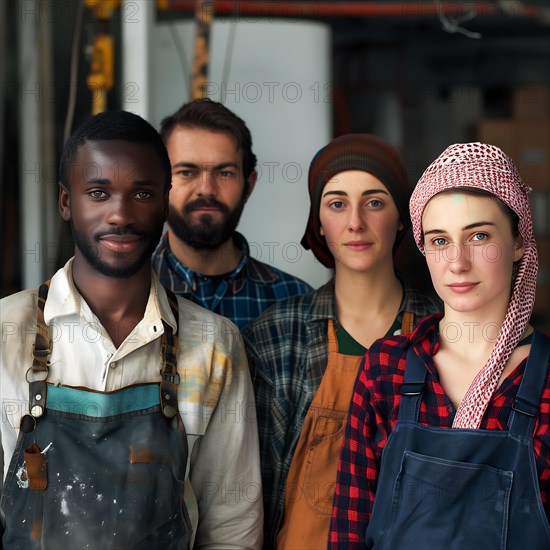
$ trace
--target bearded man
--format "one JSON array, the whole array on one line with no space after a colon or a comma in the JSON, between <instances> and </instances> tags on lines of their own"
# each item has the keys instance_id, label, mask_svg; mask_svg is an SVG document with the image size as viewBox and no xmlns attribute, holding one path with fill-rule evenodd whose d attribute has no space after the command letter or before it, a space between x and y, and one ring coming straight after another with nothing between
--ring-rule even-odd
<instances>
[{"instance_id":1,"label":"bearded man","mask_svg":"<svg viewBox=\"0 0 550 550\"><path fill-rule=\"evenodd\" d=\"M257 178L256 157L252 151L251 134L244 121L220 103L205 98L186 103L176 112L162 121L160 132L164 140L170 157L172 173L172 186L169 198L168 228L153 256L153 266L164 286L206 308L229 318L241 329L275 302L307 292L310 288L304 281L250 257L248 242L236 229L245 204L253 191Z\"/></svg>"}]
</instances>

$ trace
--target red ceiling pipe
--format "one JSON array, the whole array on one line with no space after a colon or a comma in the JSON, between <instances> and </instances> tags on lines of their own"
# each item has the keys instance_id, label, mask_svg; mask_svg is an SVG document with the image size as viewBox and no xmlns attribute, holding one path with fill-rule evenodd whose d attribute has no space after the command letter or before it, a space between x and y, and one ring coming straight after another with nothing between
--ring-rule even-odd
<instances>
[{"instance_id":1,"label":"red ceiling pipe","mask_svg":"<svg viewBox=\"0 0 550 550\"><path fill-rule=\"evenodd\" d=\"M401 17L405 16L422 17L432 17L438 15L438 6L430 0L422 2L386 2L382 3L370 2L357 3L349 2L326 2L315 0L307 1L245 0L215 0L215 10L217 14L291 18L308 17ZM519 4L514 13L506 12L493 2L478 2L466 3L449 1L440 3L442 13L446 16L456 16L473 11L476 15L489 17L502 16L540 17L542 12L536 7ZM170 0L169 9L193 13L195 8L195 0Z\"/></svg>"}]
</instances>

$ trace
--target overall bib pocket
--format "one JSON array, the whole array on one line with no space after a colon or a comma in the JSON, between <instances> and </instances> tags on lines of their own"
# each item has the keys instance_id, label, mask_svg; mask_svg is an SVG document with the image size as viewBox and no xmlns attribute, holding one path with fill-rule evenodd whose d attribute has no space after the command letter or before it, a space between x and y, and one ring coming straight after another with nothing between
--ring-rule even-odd
<instances>
[{"instance_id":1,"label":"overall bib pocket","mask_svg":"<svg viewBox=\"0 0 550 550\"><path fill-rule=\"evenodd\" d=\"M508 514L514 473L484 465L453 461L406 451L403 456L401 468L394 487L390 516L388 520L389 529L385 538L384 548L393 549L407 548L430 549L440 548L462 550L466 548L490 548L494 550L505 550L508 526ZM484 525L482 530L468 530L463 526ZM414 526L414 541L411 540L411 526ZM494 547L494 541L500 541L499 546Z\"/></svg>"},{"instance_id":2,"label":"overall bib pocket","mask_svg":"<svg viewBox=\"0 0 550 550\"><path fill-rule=\"evenodd\" d=\"M309 507L317 513L329 516L331 514L335 487L335 477L333 473L326 465L338 463L342 444L342 439L347 417L347 413L339 411L322 411L317 418L315 425L314 439L309 445L306 461L306 469L303 490L303 495Z\"/></svg>"}]
</instances>

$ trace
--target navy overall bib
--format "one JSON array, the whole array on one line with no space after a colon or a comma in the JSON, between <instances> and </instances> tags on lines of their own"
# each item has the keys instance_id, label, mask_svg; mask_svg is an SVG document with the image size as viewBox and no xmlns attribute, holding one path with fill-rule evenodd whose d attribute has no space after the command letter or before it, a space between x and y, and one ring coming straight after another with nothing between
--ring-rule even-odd
<instances>
[{"instance_id":1,"label":"navy overall bib","mask_svg":"<svg viewBox=\"0 0 550 550\"><path fill-rule=\"evenodd\" d=\"M550 527L542 504L533 448L533 433L541 395L546 382L548 361L550 356L550 340L536 331L524 374L510 414L507 431L432 428L418 424L418 416L427 369L411 347L408 351L397 426L392 433L382 454L381 467L372 516L366 531L367 547L376 549L461 550L479 549L498 550L550 550Z\"/></svg>"},{"instance_id":2,"label":"navy overall bib","mask_svg":"<svg viewBox=\"0 0 550 550\"><path fill-rule=\"evenodd\" d=\"M36 339L33 354L33 365L27 374L30 392L30 414L22 417L17 445L4 483L0 507L6 522L2 545L5 550L18 549L180 549L189 549L191 529L183 497L188 450L185 430L177 406L177 341L170 326L164 322L159 366L162 378L160 383L134 385L110 393L65 386L54 386L46 382L51 344L43 313L48 287L46 283L40 287ZM177 319L177 300L169 296L171 305Z\"/></svg>"}]
</instances>

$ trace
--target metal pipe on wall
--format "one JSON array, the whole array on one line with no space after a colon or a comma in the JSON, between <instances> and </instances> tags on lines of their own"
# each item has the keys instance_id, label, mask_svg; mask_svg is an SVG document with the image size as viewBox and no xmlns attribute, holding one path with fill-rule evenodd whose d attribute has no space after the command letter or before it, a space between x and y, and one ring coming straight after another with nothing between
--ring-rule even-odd
<instances>
[{"instance_id":1,"label":"metal pipe on wall","mask_svg":"<svg viewBox=\"0 0 550 550\"><path fill-rule=\"evenodd\" d=\"M544 21L548 16L542 8L517 2L509 11L504 4L483 1L478 2L443 1L438 3L429 1L419 2L331 2L314 0L293 2L275 1L262 2L227 0L215 0L215 13L236 16L245 15L249 16L295 18L304 17L316 17L321 18L328 17L433 17L438 16L441 12L446 16L455 16L467 13L490 17L499 16L508 16L532 18L539 18ZM175 11L182 11L191 13L195 11L195 0L172 0L168 8Z\"/></svg>"}]
</instances>

